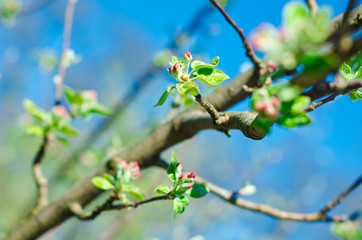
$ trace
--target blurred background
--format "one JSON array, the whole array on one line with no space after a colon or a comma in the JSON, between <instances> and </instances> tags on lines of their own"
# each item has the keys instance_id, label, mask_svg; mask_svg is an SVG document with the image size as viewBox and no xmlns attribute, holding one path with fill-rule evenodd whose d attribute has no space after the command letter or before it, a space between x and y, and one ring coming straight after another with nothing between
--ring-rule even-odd
<instances>
[{"instance_id":1,"label":"blurred background","mask_svg":"<svg viewBox=\"0 0 362 240\"><path fill-rule=\"evenodd\" d=\"M78 137L72 138L70 146L65 146L56 141L51 141L44 163L44 174L49 179L51 200L59 197L77 181L101 165L108 154L118 152L140 139L164 120L170 111L172 102L169 98L163 107L153 108L159 97L168 86L174 83L166 71L164 64L171 52L180 57L184 51L191 51L193 57L207 61L220 55L219 67L233 79L251 66L237 33L206 0L165 1L114 1L78 0L76 5L71 42L71 47L82 60L67 70L64 84L76 90L92 89L97 90L100 102L110 107L118 106L120 113L106 130L99 131L105 123L104 117L92 117L89 121L77 120L72 123L81 133ZM162 154L165 159L170 160L171 151L175 151L186 170L192 171L208 180L229 190L237 191L246 180L257 187L257 193L245 199L285 210L299 212L315 212L340 193L361 174L362 118L362 101L352 102L348 96L340 96L333 102L326 104L310 114L313 120L311 125L291 130L276 126L272 127L272 133L259 142L246 138L239 131L231 131L231 138L213 130L203 131L191 139L174 146ZM0 28L0 204L0 235L17 225L34 203L36 195L35 186L31 173L31 162L41 143L40 137L28 135L25 130L33 120L24 112L23 99L29 99L42 108L48 110L53 106L55 89L53 82L61 52L65 6L67 1L55 0L25 0L21 2L24 9L15 19L3 19ZM194 239L336 239L331 232L331 225L326 223L307 223L283 221L237 208L210 194L201 199L193 199L183 214L174 218L171 202L156 202L144 205L135 210L105 213L92 221L82 222L74 218L47 233L41 239L188 239L198 236ZM282 22L282 10L287 1L252 1L230 0L225 9L249 37L253 29L263 22L269 22L278 27ZM143 171L138 183L150 196L157 185L169 184L165 171L155 168L150 168ZM349 213L361 208L362 188L356 190L332 211L330 215ZM346 8L348 0L318 0L318 5L329 7L332 18L342 13ZM249 99L237 105L231 110L243 111L249 108ZM201 85L201 91L204 95L216 89ZM106 197L102 195L92 206Z\"/></svg>"}]
</instances>

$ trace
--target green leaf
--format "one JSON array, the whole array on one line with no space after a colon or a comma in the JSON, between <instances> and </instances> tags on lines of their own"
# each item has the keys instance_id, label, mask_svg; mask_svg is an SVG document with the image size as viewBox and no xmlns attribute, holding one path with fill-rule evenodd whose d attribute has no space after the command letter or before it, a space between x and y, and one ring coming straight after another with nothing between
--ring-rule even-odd
<instances>
[{"instance_id":1,"label":"green leaf","mask_svg":"<svg viewBox=\"0 0 362 240\"><path fill-rule=\"evenodd\" d=\"M302 113L299 114L295 116L290 116L279 118L277 122L279 124L288 128L293 128L302 125L306 125L310 123L311 121L311 120L306 114Z\"/></svg>"},{"instance_id":2,"label":"green leaf","mask_svg":"<svg viewBox=\"0 0 362 240\"><path fill-rule=\"evenodd\" d=\"M169 86L166 90L161 96L159 100L156 105L152 106L154 107L163 105L166 100L168 96L175 87L176 86Z\"/></svg>"},{"instance_id":3,"label":"green leaf","mask_svg":"<svg viewBox=\"0 0 362 240\"><path fill-rule=\"evenodd\" d=\"M176 198L173 201L173 205L175 215L176 214L180 213L179 214L183 213L185 209L185 204L181 200L180 198Z\"/></svg>"},{"instance_id":4,"label":"green leaf","mask_svg":"<svg viewBox=\"0 0 362 240\"><path fill-rule=\"evenodd\" d=\"M297 30L302 26L305 24L309 17L309 15L306 8L302 5L301 4L296 2L293 2L289 4L285 7L284 17L285 16L286 25L288 29Z\"/></svg>"},{"instance_id":5,"label":"green leaf","mask_svg":"<svg viewBox=\"0 0 362 240\"><path fill-rule=\"evenodd\" d=\"M206 195L209 191L209 189L203 185L197 184L193 184L193 185L189 193L189 196L193 198L200 198Z\"/></svg>"},{"instance_id":6,"label":"green leaf","mask_svg":"<svg viewBox=\"0 0 362 240\"><path fill-rule=\"evenodd\" d=\"M340 74L347 80L349 81L352 80L352 76L351 71L352 73L350 66L345 63L343 63L339 69Z\"/></svg>"},{"instance_id":7,"label":"green leaf","mask_svg":"<svg viewBox=\"0 0 362 240\"><path fill-rule=\"evenodd\" d=\"M56 139L63 144L67 146L71 143L70 142L67 138L57 135L56 134Z\"/></svg>"},{"instance_id":8,"label":"green leaf","mask_svg":"<svg viewBox=\"0 0 362 240\"><path fill-rule=\"evenodd\" d=\"M213 85L217 85L223 81L230 78L229 77L229 76L222 72L222 71L210 68L200 68L197 72L197 78L202 81L208 84Z\"/></svg>"},{"instance_id":9,"label":"green leaf","mask_svg":"<svg viewBox=\"0 0 362 240\"><path fill-rule=\"evenodd\" d=\"M308 104L310 103L310 97L306 96L298 96L293 102L293 103L291 107L291 112L294 113L298 113L303 112L304 107Z\"/></svg>"},{"instance_id":10,"label":"green leaf","mask_svg":"<svg viewBox=\"0 0 362 240\"><path fill-rule=\"evenodd\" d=\"M353 90L348 93L350 94L348 94L351 99L351 100L355 101L359 99L362 99L362 93L360 91L356 90Z\"/></svg>"},{"instance_id":11,"label":"green leaf","mask_svg":"<svg viewBox=\"0 0 362 240\"><path fill-rule=\"evenodd\" d=\"M101 104L94 102L93 103L89 109L89 113L100 114L100 115L109 116L112 114L112 110L102 104Z\"/></svg>"},{"instance_id":12,"label":"green leaf","mask_svg":"<svg viewBox=\"0 0 362 240\"><path fill-rule=\"evenodd\" d=\"M81 94L78 92L74 90L69 87L65 86L67 87L64 87L64 93L67 99L71 105L74 104L81 104L84 100Z\"/></svg>"},{"instance_id":13,"label":"green leaf","mask_svg":"<svg viewBox=\"0 0 362 240\"><path fill-rule=\"evenodd\" d=\"M68 121L62 121L58 124L57 129L58 131L66 135L71 136L77 136L78 134L78 132L72 127Z\"/></svg>"},{"instance_id":14,"label":"green leaf","mask_svg":"<svg viewBox=\"0 0 362 240\"><path fill-rule=\"evenodd\" d=\"M107 181L111 183L113 186L115 183L115 177L112 175L108 173L105 173L103 176L103 178L107 179Z\"/></svg>"},{"instance_id":15,"label":"green leaf","mask_svg":"<svg viewBox=\"0 0 362 240\"><path fill-rule=\"evenodd\" d=\"M169 186L168 188L166 185L161 185L157 187L154 192L158 194L166 194L170 192Z\"/></svg>"},{"instance_id":16,"label":"green leaf","mask_svg":"<svg viewBox=\"0 0 362 240\"><path fill-rule=\"evenodd\" d=\"M43 127L36 125L32 125L28 127L26 131L27 134L38 136L42 136L40 137L44 136L45 130Z\"/></svg>"},{"instance_id":17,"label":"green leaf","mask_svg":"<svg viewBox=\"0 0 362 240\"><path fill-rule=\"evenodd\" d=\"M252 126L261 131L265 133L266 134L268 134L270 131L270 127L271 129L272 123L267 119L262 119L259 117L257 117L252 124Z\"/></svg>"},{"instance_id":18,"label":"green leaf","mask_svg":"<svg viewBox=\"0 0 362 240\"><path fill-rule=\"evenodd\" d=\"M31 101L27 99L25 99L23 103L25 110L32 116L36 119L41 122L48 123L49 123L50 119L50 115L46 112L43 110L39 108Z\"/></svg>"},{"instance_id":19,"label":"green leaf","mask_svg":"<svg viewBox=\"0 0 362 240\"><path fill-rule=\"evenodd\" d=\"M179 196L180 200L184 205L185 206L189 205L189 199L185 196L180 196L180 198Z\"/></svg>"},{"instance_id":20,"label":"green leaf","mask_svg":"<svg viewBox=\"0 0 362 240\"><path fill-rule=\"evenodd\" d=\"M175 181L176 179L176 175L175 177L176 170L177 158L175 152L172 152L170 165L168 166L167 173L169 177L172 181Z\"/></svg>"},{"instance_id":21,"label":"green leaf","mask_svg":"<svg viewBox=\"0 0 362 240\"><path fill-rule=\"evenodd\" d=\"M196 71L197 70L203 68L213 68L217 66L219 62L219 57L216 57L212 59L211 63L207 63L197 60L193 61L191 64L192 69Z\"/></svg>"},{"instance_id":22,"label":"green leaf","mask_svg":"<svg viewBox=\"0 0 362 240\"><path fill-rule=\"evenodd\" d=\"M301 90L298 86L294 85L287 85L284 87L282 87L277 95L278 98L283 102L291 101L292 100L298 96L301 92Z\"/></svg>"},{"instance_id":23,"label":"green leaf","mask_svg":"<svg viewBox=\"0 0 362 240\"><path fill-rule=\"evenodd\" d=\"M197 84L193 82L186 82L182 83L178 83L176 84L176 88L177 92L181 95L185 95L190 94L194 96L195 96L199 94L199 89Z\"/></svg>"},{"instance_id":24,"label":"green leaf","mask_svg":"<svg viewBox=\"0 0 362 240\"><path fill-rule=\"evenodd\" d=\"M92 183L97 187L103 190L109 190L114 188L114 186L108 181L109 180L103 177L97 176L92 178Z\"/></svg>"},{"instance_id":25,"label":"green leaf","mask_svg":"<svg viewBox=\"0 0 362 240\"><path fill-rule=\"evenodd\" d=\"M137 187L132 185L132 187L130 191L129 192L130 195L135 198L141 201L144 198L145 194L141 189Z\"/></svg>"}]
</instances>

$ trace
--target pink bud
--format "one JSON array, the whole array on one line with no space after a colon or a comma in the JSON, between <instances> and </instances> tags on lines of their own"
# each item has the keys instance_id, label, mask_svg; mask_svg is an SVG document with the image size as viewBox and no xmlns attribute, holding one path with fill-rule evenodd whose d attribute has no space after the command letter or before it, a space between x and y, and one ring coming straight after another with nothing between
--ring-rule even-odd
<instances>
[{"instance_id":1,"label":"pink bud","mask_svg":"<svg viewBox=\"0 0 362 240\"><path fill-rule=\"evenodd\" d=\"M193 172L191 172L188 174L188 178L193 178L193 180L196 176L197 175Z\"/></svg>"},{"instance_id":2,"label":"pink bud","mask_svg":"<svg viewBox=\"0 0 362 240\"><path fill-rule=\"evenodd\" d=\"M172 66L172 71L177 71L181 68L181 64L177 62Z\"/></svg>"},{"instance_id":3,"label":"pink bud","mask_svg":"<svg viewBox=\"0 0 362 240\"><path fill-rule=\"evenodd\" d=\"M182 164L178 162L177 162L175 166L177 168Z\"/></svg>"},{"instance_id":4,"label":"pink bud","mask_svg":"<svg viewBox=\"0 0 362 240\"><path fill-rule=\"evenodd\" d=\"M265 112L266 112L270 109L271 105L270 107L267 103L263 103L265 104L263 105L261 110Z\"/></svg>"},{"instance_id":5,"label":"pink bud","mask_svg":"<svg viewBox=\"0 0 362 240\"><path fill-rule=\"evenodd\" d=\"M279 108L280 106L280 101L277 97L273 96L271 99L272 104L275 108Z\"/></svg>"},{"instance_id":6,"label":"pink bud","mask_svg":"<svg viewBox=\"0 0 362 240\"><path fill-rule=\"evenodd\" d=\"M96 101L98 96L97 92L94 90L86 90L82 91L82 96L89 99Z\"/></svg>"},{"instance_id":7,"label":"pink bud","mask_svg":"<svg viewBox=\"0 0 362 240\"><path fill-rule=\"evenodd\" d=\"M262 110L264 105L266 104L260 101L259 101L254 104L254 108L257 110Z\"/></svg>"},{"instance_id":8,"label":"pink bud","mask_svg":"<svg viewBox=\"0 0 362 240\"><path fill-rule=\"evenodd\" d=\"M139 166L138 162L134 161L135 162L131 162L132 169L133 168L139 168Z\"/></svg>"},{"instance_id":9,"label":"pink bud","mask_svg":"<svg viewBox=\"0 0 362 240\"><path fill-rule=\"evenodd\" d=\"M273 108L274 109L270 112L270 116L275 117L277 117L278 113L278 111L277 110Z\"/></svg>"},{"instance_id":10,"label":"pink bud","mask_svg":"<svg viewBox=\"0 0 362 240\"><path fill-rule=\"evenodd\" d=\"M268 70L264 68L262 68L261 70L260 68L260 73L262 76L266 76L268 74Z\"/></svg>"},{"instance_id":11,"label":"pink bud","mask_svg":"<svg viewBox=\"0 0 362 240\"><path fill-rule=\"evenodd\" d=\"M71 118L71 115L67 112L66 108L62 105L58 105L54 107L53 107L52 111L54 111L52 112L58 116L69 119Z\"/></svg>"},{"instance_id":12,"label":"pink bud","mask_svg":"<svg viewBox=\"0 0 362 240\"><path fill-rule=\"evenodd\" d=\"M189 51L185 51L184 54L185 58L191 58L191 53Z\"/></svg>"},{"instance_id":13,"label":"pink bud","mask_svg":"<svg viewBox=\"0 0 362 240\"><path fill-rule=\"evenodd\" d=\"M193 184L191 183L186 187L189 189L191 189L193 186Z\"/></svg>"},{"instance_id":14,"label":"pink bud","mask_svg":"<svg viewBox=\"0 0 362 240\"><path fill-rule=\"evenodd\" d=\"M129 169L129 166L126 160L120 160L119 163L119 165L123 166L124 169L127 170Z\"/></svg>"},{"instance_id":15,"label":"pink bud","mask_svg":"<svg viewBox=\"0 0 362 240\"><path fill-rule=\"evenodd\" d=\"M186 175L185 173L181 173L180 178L180 179L184 179Z\"/></svg>"},{"instance_id":16,"label":"pink bud","mask_svg":"<svg viewBox=\"0 0 362 240\"><path fill-rule=\"evenodd\" d=\"M133 177L135 178L139 178L140 176L140 170L139 169L133 173Z\"/></svg>"},{"instance_id":17,"label":"pink bud","mask_svg":"<svg viewBox=\"0 0 362 240\"><path fill-rule=\"evenodd\" d=\"M278 69L278 65L276 63L269 61L268 63L267 61L267 66L270 70L275 71Z\"/></svg>"}]
</instances>

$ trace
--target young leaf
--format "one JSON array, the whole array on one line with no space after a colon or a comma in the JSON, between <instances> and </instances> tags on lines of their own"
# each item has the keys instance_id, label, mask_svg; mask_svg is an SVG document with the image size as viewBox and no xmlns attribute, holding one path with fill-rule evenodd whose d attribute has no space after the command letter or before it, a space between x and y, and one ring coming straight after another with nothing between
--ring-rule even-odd
<instances>
[{"instance_id":1,"label":"young leaf","mask_svg":"<svg viewBox=\"0 0 362 240\"><path fill-rule=\"evenodd\" d=\"M169 177L172 181L175 181L176 179L176 175L175 177L176 170L177 158L175 152L172 152L170 165L168 166L167 173Z\"/></svg>"},{"instance_id":2,"label":"young leaf","mask_svg":"<svg viewBox=\"0 0 362 240\"><path fill-rule=\"evenodd\" d=\"M210 68L200 68L197 72L197 78L202 81L208 84L213 85L217 85L223 81L230 78L229 77L229 76L222 72L222 71Z\"/></svg>"},{"instance_id":3,"label":"young leaf","mask_svg":"<svg viewBox=\"0 0 362 240\"><path fill-rule=\"evenodd\" d=\"M166 185L161 185L157 187L154 192L158 194L166 194L170 192L169 186L168 188Z\"/></svg>"},{"instance_id":4,"label":"young leaf","mask_svg":"<svg viewBox=\"0 0 362 240\"><path fill-rule=\"evenodd\" d=\"M69 140L68 139L58 135L56 135L56 139L63 144L67 146L70 144Z\"/></svg>"},{"instance_id":5,"label":"young leaf","mask_svg":"<svg viewBox=\"0 0 362 240\"><path fill-rule=\"evenodd\" d=\"M209 189L203 185L198 184L194 184L191 189L189 193L189 196L193 198L200 198L206 195L209 191Z\"/></svg>"},{"instance_id":6,"label":"young leaf","mask_svg":"<svg viewBox=\"0 0 362 240\"><path fill-rule=\"evenodd\" d=\"M183 82L185 83L180 83L176 84L176 88L177 92L181 95L185 95L190 94L194 96L198 95L199 93L199 89L197 84L193 82Z\"/></svg>"},{"instance_id":7,"label":"young leaf","mask_svg":"<svg viewBox=\"0 0 362 240\"><path fill-rule=\"evenodd\" d=\"M290 101L297 97L300 93L301 91L299 87L294 85L284 85L286 86L282 87L277 95L277 96L281 101L285 102Z\"/></svg>"},{"instance_id":8,"label":"young leaf","mask_svg":"<svg viewBox=\"0 0 362 240\"><path fill-rule=\"evenodd\" d=\"M77 136L78 134L78 132L71 126L69 122L65 121L63 122L57 126L57 130L61 132L66 135L71 136Z\"/></svg>"},{"instance_id":9,"label":"young leaf","mask_svg":"<svg viewBox=\"0 0 362 240\"><path fill-rule=\"evenodd\" d=\"M168 96L175 87L176 86L169 86L166 90L161 96L159 100L153 107L159 106L163 105L166 100Z\"/></svg>"},{"instance_id":10,"label":"young leaf","mask_svg":"<svg viewBox=\"0 0 362 240\"><path fill-rule=\"evenodd\" d=\"M44 136L45 129L43 127L36 125L32 125L28 127L26 133L32 135L39 136L43 137L41 136Z\"/></svg>"},{"instance_id":11,"label":"young leaf","mask_svg":"<svg viewBox=\"0 0 362 240\"><path fill-rule=\"evenodd\" d=\"M213 68L217 66L219 62L219 57L216 57L212 59L211 63L205 63L201 61L197 60L193 61L191 64L191 66L195 71L202 68Z\"/></svg>"},{"instance_id":12,"label":"young leaf","mask_svg":"<svg viewBox=\"0 0 362 240\"><path fill-rule=\"evenodd\" d=\"M32 116L36 119L41 122L49 122L50 117L48 113L47 113L43 110L39 108L31 101L27 99L25 99L23 103L24 105L25 110Z\"/></svg>"},{"instance_id":13,"label":"young leaf","mask_svg":"<svg viewBox=\"0 0 362 240\"><path fill-rule=\"evenodd\" d=\"M106 178L98 176L97 176L92 178L92 183L97 187L103 190L109 190L114 188L114 187Z\"/></svg>"},{"instance_id":14,"label":"young leaf","mask_svg":"<svg viewBox=\"0 0 362 240\"><path fill-rule=\"evenodd\" d=\"M64 87L64 93L67 99L71 105L74 104L81 104L83 102L83 98L81 94L78 92L74 90L69 87L65 86L67 87Z\"/></svg>"},{"instance_id":15,"label":"young leaf","mask_svg":"<svg viewBox=\"0 0 362 240\"><path fill-rule=\"evenodd\" d=\"M180 196L180 198L179 196L180 200L184 205L184 206L189 205L189 199L185 196Z\"/></svg>"},{"instance_id":16,"label":"young leaf","mask_svg":"<svg viewBox=\"0 0 362 240\"><path fill-rule=\"evenodd\" d=\"M103 176L103 178L107 179L107 181L111 183L113 186L115 183L115 177L112 175L108 173L105 173Z\"/></svg>"},{"instance_id":17,"label":"young leaf","mask_svg":"<svg viewBox=\"0 0 362 240\"><path fill-rule=\"evenodd\" d=\"M112 114L112 110L111 110L107 107L101 104L94 102L93 103L89 109L89 113L93 113L102 115L109 116Z\"/></svg>"},{"instance_id":18,"label":"young leaf","mask_svg":"<svg viewBox=\"0 0 362 240\"><path fill-rule=\"evenodd\" d=\"M352 76L351 71L352 73L350 66L345 63L343 63L340 68L339 71L342 76L349 81L351 80Z\"/></svg>"},{"instance_id":19,"label":"young leaf","mask_svg":"<svg viewBox=\"0 0 362 240\"><path fill-rule=\"evenodd\" d=\"M145 195L145 194L141 189L137 187L132 185L132 187L130 191L129 192L130 195L135 198L141 201Z\"/></svg>"},{"instance_id":20,"label":"young leaf","mask_svg":"<svg viewBox=\"0 0 362 240\"><path fill-rule=\"evenodd\" d=\"M185 204L181 200L180 198L176 198L173 201L173 205L175 215L176 214L180 213L179 214L184 212L185 208Z\"/></svg>"},{"instance_id":21,"label":"young leaf","mask_svg":"<svg viewBox=\"0 0 362 240\"><path fill-rule=\"evenodd\" d=\"M310 97L306 96L298 96L293 102L292 106L291 107L291 112L294 113L298 113L303 112L304 107L308 104L310 103Z\"/></svg>"}]
</instances>

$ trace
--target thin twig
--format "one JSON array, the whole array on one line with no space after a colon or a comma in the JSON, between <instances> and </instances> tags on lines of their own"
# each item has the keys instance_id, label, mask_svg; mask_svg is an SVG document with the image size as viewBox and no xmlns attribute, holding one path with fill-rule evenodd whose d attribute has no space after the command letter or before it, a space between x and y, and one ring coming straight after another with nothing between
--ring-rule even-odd
<instances>
[{"instance_id":1,"label":"thin twig","mask_svg":"<svg viewBox=\"0 0 362 240\"><path fill-rule=\"evenodd\" d=\"M333 208L339 203L350 193L359 186L362 182L362 175L360 176L359 176L355 182L342 193L334 199L327 204L320 212L320 213L324 215Z\"/></svg>"},{"instance_id":2,"label":"thin twig","mask_svg":"<svg viewBox=\"0 0 362 240\"><path fill-rule=\"evenodd\" d=\"M77 202L73 202L69 204L69 208L72 213L77 217L82 220L89 220L93 219L103 212L106 211L116 210L120 210L131 207L136 208L140 205L160 200L167 200L174 199L168 194L164 195L155 197L150 197L140 201L131 203L114 204L112 203L116 200L115 199L111 197L109 198L103 203L95 208L93 211L89 212L84 212L84 211L81 205Z\"/></svg>"},{"instance_id":3,"label":"thin twig","mask_svg":"<svg viewBox=\"0 0 362 240\"><path fill-rule=\"evenodd\" d=\"M313 111L320 106L324 104L334 100L336 97L340 95L341 94L334 93L336 94L333 94L319 101L315 102L312 103L304 108L305 113L306 112L310 112Z\"/></svg>"},{"instance_id":4,"label":"thin twig","mask_svg":"<svg viewBox=\"0 0 362 240\"><path fill-rule=\"evenodd\" d=\"M35 207L30 211L34 214L35 213L42 208L48 205L48 184L47 179L43 176L41 167L43 158L44 158L46 150L48 143L48 137L46 134L43 138L43 140L42 144L35 157L33 161L32 170L34 178L36 183L37 189L37 201Z\"/></svg>"},{"instance_id":5,"label":"thin twig","mask_svg":"<svg viewBox=\"0 0 362 240\"><path fill-rule=\"evenodd\" d=\"M315 0L306 0L308 7L312 16L315 17L318 11L318 6Z\"/></svg>"},{"instance_id":6,"label":"thin twig","mask_svg":"<svg viewBox=\"0 0 362 240\"><path fill-rule=\"evenodd\" d=\"M61 104L62 92L66 70L67 69L66 54L70 46L71 33L72 29L73 20L74 12L75 5L77 0L68 0L68 1L65 14L64 26L63 37L62 50L58 73L58 77L55 81L56 89L55 101L55 105L59 105Z\"/></svg>"},{"instance_id":7,"label":"thin twig","mask_svg":"<svg viewBox=\"0 0 362 240\"><path fill-rule=\"evenodd\" d=\"M237 32L241 38L245 49L246 49L246 54L254 64L259 68L262 63L262 62L255 54L250 43L248 41L243 31L231 18L226 12L223 8L217 1L218 0L210 0L210 1L222 14L225 18L227 22L229 22L232 26Z\"/></svg>"},{"instance_id":8,"label":"thin twig","mask_svg":"<svg viewBox=\"0 0 362 240\"><path fill-rule=\"evenodd\" d=\"M343 36L344 29L347 25L347 21L355 3L356 3L356 0L349 0L347 8L345 12L343 13L343 17L337 34L335 44L336 48L336 52L339 52L339 48L340 50L342 48L341 43L342 45L341 41Z\"/></svg>"}]
</instances>

